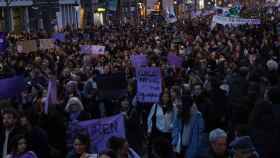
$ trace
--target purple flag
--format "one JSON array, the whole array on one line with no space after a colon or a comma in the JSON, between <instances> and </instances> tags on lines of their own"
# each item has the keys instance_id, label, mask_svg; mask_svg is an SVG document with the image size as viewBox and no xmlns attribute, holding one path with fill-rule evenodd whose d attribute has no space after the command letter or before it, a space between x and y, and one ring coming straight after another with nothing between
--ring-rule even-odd
<instances>
[{"instance_id":1,"label":"purple flag","mask_svg":"<svg viewBox=\"0 0 280 158\"><path fill-rule=\"evenodd\" d=\"M132 64L133 64L134 67L137 67L146 66L148 63L147 57L144 55L132 55L130 59Z\"/></svg>"},{"instance_id":2,"label":"purple flag","mask_svg":"<svg viewBox=\"0 0 280 158\"><path fill-rule=\"evenodd\" d=\"M99 119L95 119L87 121L80 122L79 125L81 129L85 131L89 134L91 141L92 151L102 152L106 149L106 145L108 140L113 136L125 138L125 132L124 117L122 113L119 114L111 117L108 117Z\"/></svg>"},{"instance_id":3,"label":"purple flag","mask_svg":"<svg viewBox=\"0 0 280 158\"><path fill-rule=\"evenodd\" d=\"M82 45L80 48L80 53L83 54L90 54L91 52L91 45Z\"/></svg>"},{"instance_id":4,"label":"purple flag","mask_svg":"<svg viewBox=\"0 0 280 158\"><path fill-rule=\"evenodd\" d=\"M52 105L57 103L57 85L56 80L52 79L50 81L49 79L48 88L47 97L46 97L44 109L44 113L46 114L48 113L48 109L49 105Z\"/></svg>"},{"instance_id":5,"label":"purple flag","mask_svg":"<svg viewBox=\"0 0 280 158\"><path fill-rule=\"evenodd\" d=\"M0 81L0 98L9 98L14 97L18 95L24 90L25 86L25 84L23 76L14 76L14 77L2 79Z\"/></svg>"},{"instance_id":6,"label":"purple flag","mask_svg":"<svg viewBox=\"0 0 280 158\"><path fill-rule=\"evenodd\" d=\"M138 68L136 69L137 87L137 100L140 102L156 103L159 102L161 92L162 92L161 72L160 69L161 68L154 67L141 67L143 68Z\"/></svg>"},{"instance_id":7,"label":"purple flag","mask_svg":"<svg viewBox=\"0 0 280 158\"><path fill-rule=\"evenodd\" d=\"M56 41L59 41L64 42L65 40L65 34L63 33L55 33L54 35L53 33L52 39Z\"/></svg>"},{"instance_id":8,"label":"purple flag","mask_svg":"<svg viewBox=\"0 0 280 158\"><path fill-rule=\"evenodd\" d=\"M182 67L183 62L183 58L179 56L175 55L177 54L173 54L169 53L167 58L168 64L173 65L176 67Z\"/></svg>"},{"instance_id":9,"label":"purple flag","mask_svg":"<svg viewBox=\"0 0 280 158\"><path fill-rule=\"evenodd\" d=\"M0 32L0 53L3 53L7 47L6 38L6 34L4 32Z\"/></svg>"}]
</instances>

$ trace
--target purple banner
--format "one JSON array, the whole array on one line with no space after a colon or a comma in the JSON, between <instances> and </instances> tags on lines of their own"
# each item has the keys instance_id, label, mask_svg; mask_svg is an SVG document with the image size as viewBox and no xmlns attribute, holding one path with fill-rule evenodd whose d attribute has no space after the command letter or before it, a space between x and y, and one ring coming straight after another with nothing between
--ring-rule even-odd
<instances>
[{"instance_id":1,"label":"purple banner","mask_svg":"<svg viewBox=\"0 0 280 158\"><path fill-rule=\"evenodd\" d=\"M156 103L159 102L160 96L160 95L162 91L161 73L160 68L154 67L147 67L143 68L138 68L136 69L137 87L137 100L140 102Z\"/></svg>"},{"instance_id":2,"label":"purple banner","mask_svg":"<svg viewBox=\"0 0 280 158\"><path fill-rule=\"evenodd\" d=\"M14 97L20 94L24 89L25 84L24 79L22 76L14 76L14 77L2 79L0 81L0 98L9 98Z\"/></svg>"},{"instance_id":3,"label":"purple banner","mask_svg":"<svg viewBox=\"0 0 280 158\"><path fill-rule=\"evenodd\" d=\"M107 141L113 136L125 138L125 132L124 117L122 113L117 115L100 119L95 119L87 121L80 122L79 125L83 131L86 131L89 135L91 140L91 144L92 148L91 151L101 152L105 150L107 147Z\"/></svg>"},{"instance_id":4,"label":"purple banner","mask_svg":"<svg viewBox=\"0 0 280 158\"><path fill-rule=\"evenodd\" d=\"M132 64L133 64L134 67L137 67L146 66L148 63L147 57L144 55L132 55L130 59Z\"/></svg>"},{"instance_id":5,"label":"purple banner","mask_svg":"<svg viewBox=\"0 0 280 158\"><path fill-rule=\"evenodd\" d=\"M65 40L65 34L63 33L55 33L54 35L53 33L52 39L56 41L59 41L64 42Z\"/></svg>"},{"instance_id":6,"label":"purple banner","mask_svg":"<svg viewBox=\"0 0 280 158\"><path fill-rule=\"evenodd\" d=\"M6 38L6 34L4 32L0 32L0 54L4 52L7 47Z\"/></svg>"},{"instance_id":7,"label":"purple banner","mask_svg":"<svg viewBox=\"0 0 280 158\"><path fill-rule=\"evenodd\" d=\"M45 102L44 113L46 114L48 113L48 109L49 105L53 105L57 103L57 85L56 80L52 79L50 81L49 79L48 88L47 96Z\"/></svg>"},{"instance_id":8,"label":"purple banner","mask_svg":"<svg viewBox=\"0 0 280 158\"><path fill-rule=\"evenodd\" d=\"M83 45L81 46L80 47L80 53L83 54L90 54L91 52L91 45Z\"/></svg>"},{"instance_id":9,"label":"purple banner","mask_svg":"<svg viewBox=\"0 0 280 158\"><path fill-rule=\"evenodd\" d=\"M173 65L176 67L182 67L183 62L183 58L179 56L178 56L175 54L168 54L167 60L168 62L168 64Z\"/></svg>"}]
</instances>

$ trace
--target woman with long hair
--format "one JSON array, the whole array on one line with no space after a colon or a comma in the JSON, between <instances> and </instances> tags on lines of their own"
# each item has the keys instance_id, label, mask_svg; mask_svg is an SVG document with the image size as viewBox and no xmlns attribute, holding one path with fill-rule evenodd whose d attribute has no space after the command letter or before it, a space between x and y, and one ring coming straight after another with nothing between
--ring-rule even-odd
<instances>
[{"instance_id":1,"label":"woman with long hair","mask_svg":"<svg viewBox=\"0 0 280 158\"><path fill-rule=\"evenodd\" d=\"M150 156L152 151L156 151L155 148L161 144L165 144L170 147L170 152L168 152L168 154L163 154L166 156L172 152L171 141L172 124L174 120L175 112L172 103L171 97L169 91L164 91L164 92L161 97L160 102L161 103L155 104L153 105L150 111L148 118L148 132L150 143L151 150L150 151Z\"/></svg>"},{"instance_id":2,"label":"woman with long hair","mask_svg":"<svg viewBox=\"0 0 280 158\"><path fill-rule=\"evenodd\" d=\"M10 144L11 148L10 154L6 157L8 158L37 158L37 155L32 151L27 138L25 135L18 135L14 137L13 137Z\"/></svg>"},{"instance_id":3,"label":"woman with long hair","mask_svg":"<svg viewBox=\"0 0 280 158\"><path fill-rule=\"evenodd\" d=\"M90 154L90 140L88 136L80 134L79 134L75 137L73 145L73 150L72 150L67 154L66 158L96 158L97 156L98 155Z\"/></svg>"},{"instance_id":4,"label":"woman with long hair","mask_svg":"<svg viewBox=\"0 0 280 158\"><path fill-rule=\"evenodd\" d=\"M202 136L204 129L204 121L202 117L202 115L197 109L191 97L189 96L183 96L182 99L182 103L181 108L179 105L178 108L178 112L174 122L172 133L172 142L173 148L177 156L177 158L193 158L195 157L201 142Z\"/></svg>"}]
</instances>

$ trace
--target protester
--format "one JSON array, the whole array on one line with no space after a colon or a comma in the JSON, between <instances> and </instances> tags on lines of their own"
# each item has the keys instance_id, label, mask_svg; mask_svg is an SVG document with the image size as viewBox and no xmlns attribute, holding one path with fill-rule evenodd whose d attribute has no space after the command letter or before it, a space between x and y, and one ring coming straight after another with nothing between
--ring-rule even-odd
<instances>
[{"instance_id":1,"label":"protester","mask_svg":"<svg viewBox=\"0 0 280 158\"><path fill-rule=\"evenodd\" d=\"M254 108L250 119L250 130L252 134L252 139L258 152L260 155L260 157L277 157L279 151L277 150L276 149L279 143L280 142L276 140L279 138L279 105L280 104L279 99L279 89L278 87L274 87L269 90L268 95L268 100L259 102Z\"/></svg>"},{"instance_id":2,"label":"protester","mask_svg":"<svg viewBox=\"0 0 280 158\"><path fill-rule=\"evenodd\" d=\"M2 157L6 157L7 155L11 150L10 146L11 142L12 139L17 135L24 134L21 132L23 132L18 126L18 113L13 109L7 109L2 112L2 120L3 128L1 128L1 147L0 145L1 155Z\"/></svg>"},{"instance_id":3,"label":"protester","mask_svg":"<svg viewBox=\"0 0 280 158\"><path fill-rule=\"evenodd\" d=\"M90 141L88 137L84 135L77 135L74 140L74 147L73 151L70 151L66 157L69 158L95 158L98 156L89 153L90 149Z\"/></svg>"},{"instance_id":4,"label":"protester","mask_svg":"<svg viewBox=\"0 0 280 158\"><path fill-rule=\"evenodd\" d=\"M189 157L193 158L198 154L199 148L201 143L204 130L204 121L202 115L198 110L193 101L189 96L183 96L182 99L182 104L180 108L179 106L179 111L174 122L174 124L172 132L172 143L174 150L177 154L177 158Z\"/></svg>"},{"instance_id":5,"label":"protester","mask_svg":"<svg viewBox=\"0 0 280 158\"><path fill-rule=\"evenodd\" d=\"M68 101L65 108L65 113L66 111L69 116L68 117L68 118L70 122L76 121L80 121L89 120L91 117L89 113L85 111L84 107L82 103L79 98L75 97L71 97Z\"/></svg>"},{"instance_id":6,"label":"protester","mask_svg":"<svg viewBox=\"0 0 280 158\"><path fill-rule=\"evenodd\" d=\"M159 139L155 140L153 145L150 150L152 151L148 151L148 157L159 158L174 158L175 156L174 152L172 151L172 147L170 143L167 139Z\"/></svg>"},{"instance_id":7,"label":"protester","mask_svg":"<svg viewBox=\"0 0 280 158\"><path fill-rule=\"evenodd\" d=\"M16 135L11 141L11 151L9 155L7 155L7 158L37 158L37 155L31 150L30 149L29 143L27 137L26 137L22 135Z\"/></svg>"},{"instance_id":8,"label":"protester","mask_svg":"<svg viewBox=\"0 0 280 158\"><path fill-rule=\"evenodd\" d=\"M171 142L172 122L173 123L175 115L170 96L169 91L165 91L162 95L161 98L161 102L158 104L153 105L149 114L148 119L148 133L150 137L151 145L152 148L158 146L160 146L160 142L164 141L167 142L167 145L169 144L168 142Z\"/></svg>"},{"instance_id":9,"label":"protester","mask_svg":"<svg viewBox=\"0 0 280 158\"><path fill-rule=\"evenodd\" d=\"M251 138L247 136L242 137L238 138L237 139L232 142L231 142L230 146L232 151L232 157L235 158L259 158L259 156L255 149L255 147L253 145Z\"/></svg>"},{"instance_id":10,"label":"protester","mask_svg":"<svg viewBox=\"0 0 280 158\"><path fill-rule=\"evenodd\" d=\"M99 27L94 26L84 29L74 29L69 26L57 32L46 33L45 31L17 33L11 32L3 39L9 46L0 55L0 106L2 123L0 133L0 156L4 157L10 152L8 145L14 135L27 133L34 152L38 157L60 158L65 157L68 151L70 156L76 157L74 139L81 127L86 128L95 151L83 150L87 153L107 151L106 147L107 139L113 135L124 138L113 150L114 154L127 156L127 143L142 157L159 158L171 158L176 157L193 158L200 155L201 151L214 157L227 156L226 143L249 134L260 157L275 158L279 153L279 109L279 61L280 43L278 23L280 18L278 14L277 8L273 8L273 13L268 13L269 6L259 6L255 8L243 8L232 17L225 17L221 19L235 18L234 22L246 22L248 25L222 25L212 22L214 16L220 14L214 12L209 15L192 15L178 18L175 23L168 23L162 18L157 18L150 16L122 23L117 20ZM225 129L227 136L222 132L213 140L211 136L216 128ZM243 19L252 16L261 20L261 24L253 24L252 20ZM7 108L16 108L15 112L5 112ZM41 39L47 39L48 43L41 44ZM16 113L23 113L19 121ZM139 75L139 68L145 73ZM90 47L89 51L85 51L84 47ZM133 58L138 54L142 58ZM208 132L211 138L209 143ZM114 116L118 116L116 121ZM123 152L118 151L123 148Z\"/></svg>"},{"instance_id":11,"label":"protester","mask_svg":"<svg viewBox=\"0 0 280 158\"><path fill-rule=\"evenodd\" d=\"M224 130L220 129L214 129L216 130L212 130L209 134L209 139L210 147L209 147L207 152L203 152L203 151L198 154L197 158L227 158L229 157L227 147L227 134Z\"/></svg>"},{"instance_id":12,"label":"protester","mask_svg":"<svg viewBox=\"0 0 280 158\"><path fill-rule=\"evenodd\" d=\"M27 114L22 114L19 119L21 128L23 128L25 131L26 135L27 135L30 142L29 142L32 147L33 151L36 153L37 157L43 158L47 158L50 156L49 153L50 152L49 148L48 135L45 130L41 129L43 128L38 127L38 120L39 118L35 116L30 116L33 114L29 114L25 113Z\"/></svg>"},{"instance_id":13,"label":"protester","mask_svg":"<svg viewBox=\"0 0 280 158\"><path fill-rule=\"evenodd\" d=\"M108 142L108 148L111 149L116 156L118 158L140 158L140 157L133 149L129 148L128 142L125 139L116 137L111 137Z\"/></svg>"}]
</instances>

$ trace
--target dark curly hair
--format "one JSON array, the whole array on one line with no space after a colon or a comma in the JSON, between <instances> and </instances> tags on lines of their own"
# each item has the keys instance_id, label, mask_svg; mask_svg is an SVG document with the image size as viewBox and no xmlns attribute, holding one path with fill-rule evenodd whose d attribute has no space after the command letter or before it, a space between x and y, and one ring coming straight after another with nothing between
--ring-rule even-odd
<instances>
[{"instance_id":1,"label":"dark curly hair","mask_svg":"<svg viewBox=\"0 0 280 158\"><path fill-rule=\"evenodd\" d=\"M18 148L18 144L21 139L25 139L26 141L26 143L27 147L25 151L30 151L32 147L30 143L30 140L26 134L21 134L17 135L13 137L12 138L10 143L8 144L10 148L10 151L7 151L13 154L16 154L18 149L16 148Z\"/></svg>"}]
</instances>

